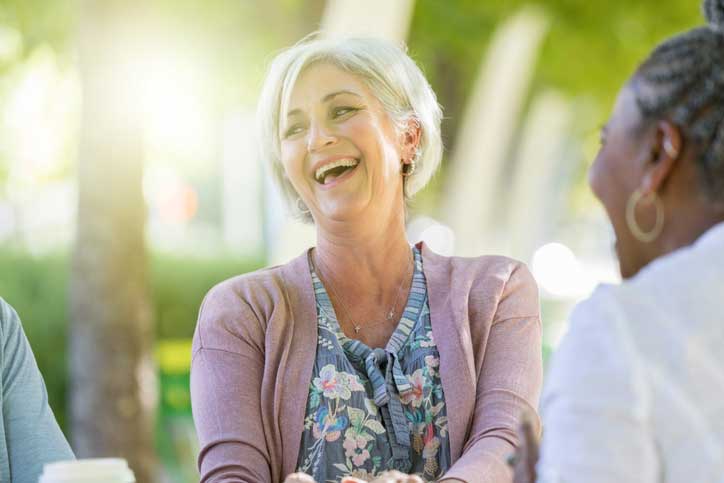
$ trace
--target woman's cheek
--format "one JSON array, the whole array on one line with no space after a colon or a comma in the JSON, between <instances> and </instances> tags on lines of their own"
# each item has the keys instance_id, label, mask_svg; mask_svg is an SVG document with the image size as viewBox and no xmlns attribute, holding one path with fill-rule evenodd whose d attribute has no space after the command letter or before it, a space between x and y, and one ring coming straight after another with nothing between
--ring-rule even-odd
<instances>
[{"instance_id":1,"label":"woman's cheek","mask_svg":"<svg viewBox=\"0 0 724 483\"><path fill-rule=\"evenodd\" d=\"M303 176L304 166L304 151L300 148L298 143L287 142L287 144L282 146L281 153L281 157L282 165L287 176L292 180L292 184L296 184L301 179L300 176Z\"/></svg>"}]
</instances>

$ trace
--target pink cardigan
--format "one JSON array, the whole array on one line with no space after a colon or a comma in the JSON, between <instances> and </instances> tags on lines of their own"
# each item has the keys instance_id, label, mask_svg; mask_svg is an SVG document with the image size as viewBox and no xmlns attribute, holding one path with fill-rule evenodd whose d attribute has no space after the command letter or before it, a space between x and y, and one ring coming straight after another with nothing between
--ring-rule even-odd
<instances>
[{"instance_id":1,"label":"pink cardigan","mask_svg":"<svg viewBox=\"0 0 724 483\"><path fill-rule=\"evenodd\" d=\"M306 253L284 265L236 277L213 287L202 304L193 345L191 388L193 413L200 443L199 466L202 483L280 482L296 468L304 416L317 345L316 306ZM420 243L427 282L433 336L440 352L440 373L447 406L452 467L444 478L455 478L468 482L510 482L513 478L505 460L517 444L516 430L524 410L536 414L542 379L541 334L537 285L527 269L522 263L502 257L457 258L439 256Z\"/></svg>"}]
</instances>

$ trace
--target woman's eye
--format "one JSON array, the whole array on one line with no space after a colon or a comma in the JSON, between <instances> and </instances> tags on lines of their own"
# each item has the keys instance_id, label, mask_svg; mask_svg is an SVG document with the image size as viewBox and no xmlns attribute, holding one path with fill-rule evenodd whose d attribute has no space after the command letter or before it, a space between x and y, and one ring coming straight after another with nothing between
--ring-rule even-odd
<instances>
[{"instance_id":1,"label":"woman's eye","mask_svg":"<svg viewBox=\"0 0 724 483\"><path fill-rule=\"evenodd\" d=\"M334 117L339 117L349 113L352 112L356 111L358 109L351 107L338 107L333 110L333 113Z\"/></svg>"},{"instance_id":2,"label":"woman's eye","mask_svg":"<svg viewBox=\"0 0 724 483\"><path fill-rule=\"evenodd\" d=\"M292 125L285 131L284 136L286 138L290 137L301 132L303 130L303 126L299 125Z\"/></svg>"}]
</instances>

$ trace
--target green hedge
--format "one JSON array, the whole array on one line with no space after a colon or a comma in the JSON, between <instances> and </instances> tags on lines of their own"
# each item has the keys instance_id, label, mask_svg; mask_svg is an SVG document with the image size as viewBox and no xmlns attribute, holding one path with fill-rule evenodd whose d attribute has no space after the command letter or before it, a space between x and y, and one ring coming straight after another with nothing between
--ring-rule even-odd
<instances>
[{"instance_id":1,"label":"green hedge","mask_svg":"<svg viewBox=\"0 0 724 483\"><path fill-rule=\"evenodd\" d=\"M66 399L67 377L66 348L66 329L68 325L68 286L70 262L67 254L62 254L34 257L26 253L0 250L0 296L13 306L19 314L45 380L48 390L50 403L62 428L66 431ZM200 303L206 292L218 282L231 276L259 268L263 264L261 259L220 258L216 259L192 259L166 255L153 254L150 263L150 279L158 339L184 339L192 336Z\"/></svg>"}]
</instances>

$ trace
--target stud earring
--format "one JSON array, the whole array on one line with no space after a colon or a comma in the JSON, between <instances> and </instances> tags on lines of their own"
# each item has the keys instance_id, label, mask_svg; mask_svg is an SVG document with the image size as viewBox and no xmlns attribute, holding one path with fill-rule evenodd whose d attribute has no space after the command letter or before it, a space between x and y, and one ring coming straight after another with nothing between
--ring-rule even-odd
<instances>
[{"instance_id":1,"label":"stud earring","mask_svg":"<svg viewBox=\"0 0 724 483\"><path fill-rule=\"evenodd\" d=\"M675 149L670 139L666 138L664 141L663 146L664 150L669 157L673 159L677 158L679 154Z\"/></svg>"}]
</instances>

